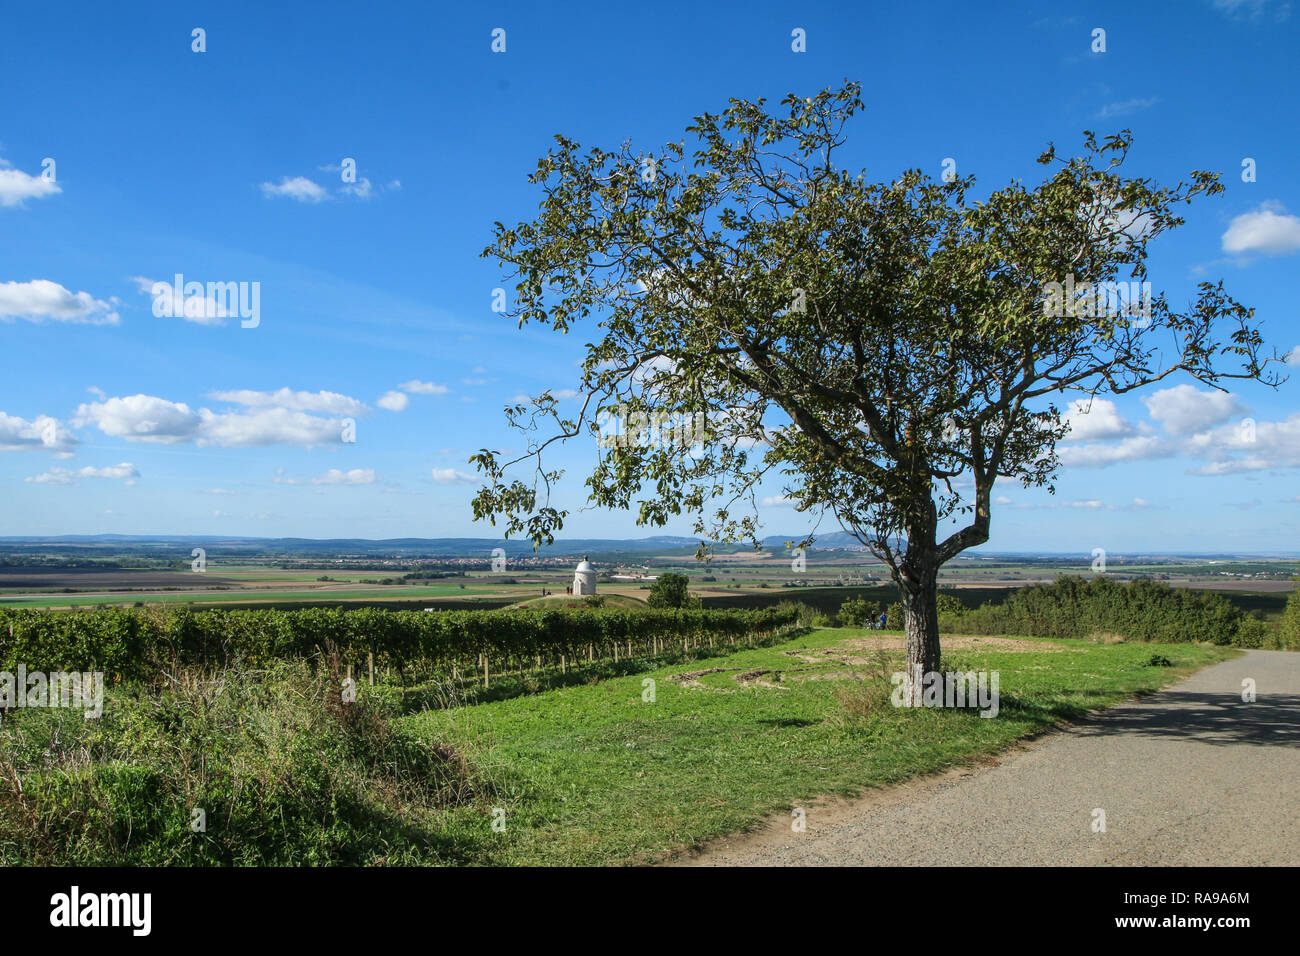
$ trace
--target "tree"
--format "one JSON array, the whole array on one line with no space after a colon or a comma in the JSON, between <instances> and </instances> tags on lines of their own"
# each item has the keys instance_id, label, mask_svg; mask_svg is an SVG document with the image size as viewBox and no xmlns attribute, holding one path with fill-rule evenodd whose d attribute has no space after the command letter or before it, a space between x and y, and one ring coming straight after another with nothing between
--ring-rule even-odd
<instances>
[{"instance_id":1,"label":"tree","mask_svg":"<svg viewBox=\"0 0 1300 956\"><path fill-rule=\"evenodd\" d=\"M686 608L699 605L698 599L692 599L688 591L689 579L686 575L670 572L659 574L652 586L647 599L648 605L653 608Z\"/></svg>"},{"instance_id":2,"label":"tree","mask_svg":"<svg viewBox=\"0 0 1300 956\"><path fill-rule=\"evenodd\" d=\"M1300 587L1289 594L1279 626L1280 639L1279 646L1286 648L1300 648ZM1300 583L1300 577L1291 579Z\"/></svg>"},{"instance_id":3,"label":"tree","mask_svg":"<svg viewBox=\"0 0 1300 956\"><path fill-rule=\"evenodd\" d=\"M581 148L561 135L530 177L543 193L536 218L509 228L498 222L487 250L517 280L510 315L563 333L596 325L581 368L579 401L573 412L550 392L506 408L507 418L525 437L523 449L510 459L486 449L471 458L487 480L473 501L476 518L505 519L506 532L549 542L568 514L549 499L563 472L542 462L551 445L581 436L596 437L599 451L585 488L593 506L636 510L639 524L661 526L677 514L695 515L695 533L716 541L757 540L756 487L770 472L781 474L796 509L834 518L887 565L905 610L909 702L919 701L918 675L939 667L936 576L945 561L989 539L991 491L998 477L1055 490L1056 442L1068 431L1056 399L1127 393L1179 373L1214 387L1230 377L1278 383L1250 310L1207 281L1184 312L1146 286L1149 241L1183 224L1175 207L1222 191L1217 174L1198 171L1172 189L1119 174L1133 140L1127 131L1101 140L1085 131L1083 155L1060 160L1051 145L1037 160L1049 173L1032 191L1017 181L969 203L974 177L937 181L915 169L883 184L836 166L847 120L861 107L858 83L808 98L786 96L780 115L735 98L721 115L702 114L686 129L698 146L688 159L685 140L652 154Z\"/></svg>"}]
</instances>

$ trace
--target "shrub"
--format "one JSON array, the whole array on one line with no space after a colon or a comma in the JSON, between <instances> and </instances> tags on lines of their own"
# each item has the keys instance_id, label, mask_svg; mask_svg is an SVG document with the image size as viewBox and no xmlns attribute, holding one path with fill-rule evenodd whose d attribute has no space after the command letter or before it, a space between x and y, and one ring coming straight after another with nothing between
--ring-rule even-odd
<instances>
[{"instance_id":1,"label":"shrub","mask_svg":"<svg viewBox=\"0 0 1300 956\"><path fill-rule=\"evenodd\" d=\"M879 615L879 605L874 602L869 602L862 598L855 598L844 601L839 610L839 620L846 626L870 626Z\"/></svg>"},{"instance_id":2,"label":"shrub","mask_svg":"<svg viewBox=\"0 0 1300 956\"><path fill-rule=\"evenodd\" d=\"M1279 628L1279 645L1285 648L1300 648L1300 590L1296 590L1289 595Z\"/></svg>"},{"instance_id":3,"label":"shrub","mask_svg":"<svg viewBox=\"0 0 1300 956\"><path fill-rule=\"evenodd\" d=\"M1141 580L1123 584L1106 577L1060 576L1052 585L1035 585L1013 591L1002 604L987 603L961 615L961 629L972 634L1022 634L1041 637L1085 638L1095 632L1117 634L1130 641L1235 643L1238 636L1252 640L1258 625L1243 623L1248 616L1216 592L1171 588L1164 583Z\"/></svg>"},{"instance_id":4,"label":"shrub","mask_svg":"<svg viewBox=\"0 0 1300 956\"><path fill-rule=\"evenodd\" d=\"M940 592L937 596L937 611L940 617L959 618L964 615L966 608L959 598L954 595Z\"/></svg>"},{"instance_id":5,"label":"shrub","mask_svg":"<svg viewBox=\"0 0 1300 956\"><path fill-rule=\"evenodd\" d=\"M1243 616L1235 631L1232 643L1237 646L1248 648L1262 648L1270 645L1270 630L1267 623L1263 618L1253 614L1248 614Z\"/></svg>"},{"instance_id":6,"label":"shrub","mask_svg":"<svg viewBox=\"0 0 1300 956\"><path fill-rule=\"evenodd\" d=\"M783 620L792 619L800 627L806 628L811 626L814 619L817 614L817 609L807 604L790 600L783 600L774 607Z\"/></svg>"},{"instance_id":7,"label":"shrub","mask_svg":"<svg viewBox=\"0 0 1300 956\"><path fill-rule=\"evenodd\" d=\"M649 607L659 609L677 609L698 606L698 599L692 599L689 593L689 580L687 576L671 572L667 572L658 576L651 588L647 601Z\"/></svg>"},{"instance_id":8,"label":"shrub","mask_svg":"<svg viewBox=\"0 0 1300 956\"><path fill-rule=\"evenodd\" d=\"M903 606L900 602L895 602L890 604L887 610L886 627L892 630L902 630L905 626L905 620Z\"/></svg>"}]
</instances>

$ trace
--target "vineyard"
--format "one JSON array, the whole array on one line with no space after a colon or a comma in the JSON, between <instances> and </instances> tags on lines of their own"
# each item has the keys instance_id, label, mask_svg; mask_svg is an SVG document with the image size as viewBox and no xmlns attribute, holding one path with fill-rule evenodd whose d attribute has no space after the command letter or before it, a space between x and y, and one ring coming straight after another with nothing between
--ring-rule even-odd
<instances>
[{"instance_id":1,"label":"vineyard","mask_svg":"<svg viewBox=\"0 0 1300 956\"><path fill-rule=\"evenodd\" d=\"M494 673L558 669L561 673L580 662L658 657L665 654L764 641L798 626L801 609L795 604L752 610L565 609L419 612L376 609L230 610L193 611L179 608L101 609L62 614L38 610L0 611L0 671L14 671L20 663L34 671L99 670L113 682L155 677L158 667L216 669L232 666L263 667L278 661L322 657L364 673L393 672L404 681L411 674L480 677L486 686Z\"/></svg>"}]
</instances>

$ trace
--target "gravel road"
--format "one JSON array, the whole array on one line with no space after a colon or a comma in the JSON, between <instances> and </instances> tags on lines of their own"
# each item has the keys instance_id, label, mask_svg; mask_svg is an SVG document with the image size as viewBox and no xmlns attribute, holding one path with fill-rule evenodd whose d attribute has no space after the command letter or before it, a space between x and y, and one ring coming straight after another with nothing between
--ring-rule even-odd
<instances>
[{"instance_id":1,"label":"gravel road","mask_svg":"<svg viewBox=\"0 0 1300 956\"><path fill-rule=\"evenodd\" d=\"M806 807L807 831L793 834L789 816L778 817L756 831L720 840L677 865L1168 865L1300 865L1300 652L1249 651L1239 658L1212 666L1157 694L1113 708L1067 730L1048 734L986 767L958 770L849 801ZM1256 681L1256 702L1241 701L1244 678ZM1093 832L1094 810L1105 811L1105 832Z\"/></svg>"}]
</instances>

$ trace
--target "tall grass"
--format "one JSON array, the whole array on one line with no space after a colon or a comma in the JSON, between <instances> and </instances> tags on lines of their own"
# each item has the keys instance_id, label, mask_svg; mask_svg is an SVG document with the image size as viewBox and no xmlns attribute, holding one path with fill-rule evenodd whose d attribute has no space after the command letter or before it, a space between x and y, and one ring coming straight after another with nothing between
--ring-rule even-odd
<instances>
[{"instance_id":1,"label":"tall grass","mask_svg":"<svg viewBox=\"0 0 1300 956\"><path fill-rule=\"evenodd\" d=\"M495 790L479 754L462 741L418 738L390 723L381 697L368 698L364 687L355 703L344 702L340 676L302 662L280 662L259 673L234 667L211 675L184 672L112 691L101 718L85 720L80 709L13 710L0 724L0 865L307 865L454 862L463 848L446 825L446 812L488 799Z\"/></svg>"}]
</instances>

